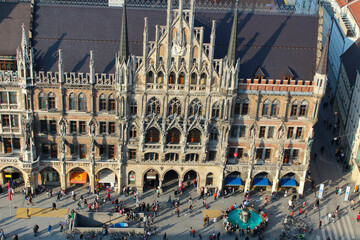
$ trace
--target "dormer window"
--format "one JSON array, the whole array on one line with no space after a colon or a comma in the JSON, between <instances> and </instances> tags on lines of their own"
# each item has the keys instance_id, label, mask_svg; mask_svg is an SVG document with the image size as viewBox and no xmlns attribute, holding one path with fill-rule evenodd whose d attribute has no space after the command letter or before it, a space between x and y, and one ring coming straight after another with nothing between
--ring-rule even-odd
<instances>
[{"instance_id":1,"label":"dormer window","mask_svg":"<svg viewBox=\"0 0 360 240\"><path fill-rule=\"evenodd\" d=\"M289 81L294 79L294 75L290 68L288 68L286 72L284 74L284 80L288 80Z\"/></svg>"},{"instance_id":2,"label":"dormer window","mask_svg":"<svg viewBox=\"0 0 360 240\"><path fill-rule=\"evenodd\" d=\"M260 80L264 79L265 75L260 66L255 73L254 75L254 79L256 79Z\"/></svg>"}]
</instances>

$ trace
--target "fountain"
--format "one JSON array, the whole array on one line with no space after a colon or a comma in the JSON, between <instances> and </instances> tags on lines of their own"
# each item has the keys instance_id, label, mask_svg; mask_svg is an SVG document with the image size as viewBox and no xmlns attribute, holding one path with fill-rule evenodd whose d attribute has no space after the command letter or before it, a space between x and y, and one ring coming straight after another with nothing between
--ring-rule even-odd
<instances>
[{"instance_id":1,"label":"fountain","mask_svg":"<svg viewBox=\"0 0 360 240\"><path fill-rule=\"evenodd\" d=\"M231 224L240 226L238 227L244 229L246 229L249 225L250 229L253 229L260 224L262 220L260 215L246 207L242 208L244 209L236 209L229 213L228 216L228 220Z\"/></svg>"}]
</instances>

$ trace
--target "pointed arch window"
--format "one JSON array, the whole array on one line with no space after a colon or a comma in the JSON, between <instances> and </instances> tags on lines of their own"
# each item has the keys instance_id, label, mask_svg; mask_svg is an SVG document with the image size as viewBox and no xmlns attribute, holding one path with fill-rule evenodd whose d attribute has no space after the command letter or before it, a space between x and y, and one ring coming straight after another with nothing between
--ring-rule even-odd
<instances>
[{"instance_id":1,"label":"pointed arch window","mask_svg":"<svg viewBox=\"0 0 360 240\"><path fill-rule=\"evenodd\" d=\"M306 116L307 114L308 106L308 102L306 100L302 101L302 102L299 109L299 116Z\"/></svg>"},{"instance_id":2,"label":"pointed arch window","mask_svg":"<svg viewBox=\"0 0 360 240\"><path fill-rule=\"evenodd\" d=\"M164 75L161 71L158 73L157 79L157 83L159 84L162 84L163 83Z\"/></svg>"},{"instance_id":3,"label":"pointed arch window","mask_svg":"<svg viewBox=\"0 0 360 240\"><path fill-rule=\"evenodd\" d=\"M280 105L278 100L276 99L272 102L271 109L271 116L277 116L279 112L279 105Z\"/></svg>"},{"instance_id":4,"label":"pointed arch window","mask_svg":"<svg viewBox=\"0 0 360 240\"><path fill-rule=\"evenodd\" d=\"M77 101L75 93L70 93L69 98L69 109L72 110L77 110Z\"/></svg>"},{"instance_id":5,"label":"pointed arch window","mask_svg":"<svg viewBox=\"0 0 360 240\"><path fill-rule=\"evenodd\" d=\"M116 102L114 94L110 94L109 96L108 103L108 111L110 112L114 112L116 108Z\"/></svg>"},{"instance_id":6,"label":"pointed arch window","mask_svg":"<svg viewBox=\"0 0 360 240\"><path fill-rule=\"evenodd\" d=\"M167 114L172 115L174 114L181 115L181 105L180 101L176 98L172 99L169 103L169 113Z\"/></svg>"},{"instance_id":7,"label":"pointed arch window","mask_svg":"<svg viewBox=\"0 0 360 240\"><path fill-rule=\"evenodd\" d=\"M198 115L201 116L202 114L202 103L197 99L196 99L191 102L189 112L190 116Z\"/></svg>"},{"instance_id":8,"label":"pointed arch window","mask_svg":"<svg viewBox=\"0 0 360 240\"><path fill-rule=\"evenodd\" d=\"M192 85L196 85L197 83L197 75L195 72L191 74L190 84Z\"/></svg>"},{"instance_id":9,"label":"pointed arch window","mask_svg":"<svg viewBox=\"0 0 360 240\"><path fill-rule=\"evenodd\" d=\"M200 79L200 85L206 85L207 75L204 73L202 73Z\"/></svg>"},{"instance_id":10,"label":"pointed arch window","mask_svg":"<svg viewBox=\"0 0 360 240\"><path fill-rule=\"evenodd\" d=\"M249 101L247 97L243 102L242 105L241 114L243 115L247 115L249 111Z\"/></svg>"},{"instance_id":11,"label":"pointed arch window","mask_svg":"<svg viewBox=\"0 0 360 240\"><path fill-rule=\"evenodd\" d=\"M99 100L99 111L106 111L107 109L107 99L105 94L101 94Z\"/></svg>"},{"instance_id":12,"label":"pointed arch window","mask_svg":"<svg viewBox=\"0 0 360 240\"><path fill-rule=\"evenodd\" d=\"M85 95L82 93L80 93L78 97L79 109L79 111L86 111L86 102Z\"/></svg>"},{"instance_id":13,"label":"pointed arch window","mask_svg":"<svg viewBox=\"0 0 360 240\"><path fill-rule=\"evenodd\" d=\"M149 71L147 74L147 83L154 83L154 75L152 71Z\"/></svg>"},{"instance_id":14,"label":"pointed arch window","mask_svg":"<svg viewBox=\"0 0 360 240\"><path fill-rule=\"evenodd\" d=\"M212 116L213 118L217 118L220 117L220 104L221 103L217 102L213 104L212 111Z\"/></svg>"},{"instance_id":15,"label":"pointed arch window","mask_svg":"<svg viewBox=\"0 0 360 240\"><path fill-rule=\"evenodd\" d=\"M159 141L159 130L153 127L154 128L151 128L147 131L146 136L146 143L158 143Z\"/></svg>"},{"instance_id":16,"label":"pointed arch window","mask_svg":"<svg viewBox=\"0 0 360 240\"><path fill-rule=\"evenodd\" d=\"M234 113L235 117L238 117L240 115L241 111L241 100L238 98L236 98L235 102Z\"/></svg>"},{"instance_id":17,"label":"pointed arch window","mask_svg":"<svg viewBox=\"0 0 360 240\"><path fill-rule=\"evenodd\" d=\"M148 115L151 114L156 114L156 115L160 114L160 104L159 100L154 97L152 98L148 101L147 109L147 113Z\"/></svg>"},{"instance_id":18,"label":"pointed arch window","mask_svg":"<svg viewBox=\"0 0 360 240\"><path fill-rule=\"evenodd\" d=\"M266 99L263 104L262 112L262 116L268 116L270 112L270 103L268 99Z\"/></svg>"},{"instance_id":19,"label":"pointed arch window","mask_svg":"<svg viewBox=\"0 0 360 240\"><path fill-rule=\"evenodd\" d=\"M184 84L185 82L185 75L183 72L179 74L178 80L178 84Z\"/></svg>"},{"instance_id":20,"label":"pointed arch window","mask_svg":"<svg viewBox=\"0 0 360 240\"><path fill-rule=\"evenodd\" d=\"M210 141L217 141L218 139L218 133L217 128L213 128L210 133Z\"/></svg>"},{"instance_id":21,"label":"pointed arch window","mask_svg":"<svg viewBox=\"0 0 360 240\"><path fill-rule=\"evenodd\" d=\"M136 138L137 134L137 130L135 126L133 124L130 128L129 133L129 138L131 139L132 138Z\"/></svg>"},{"instance_id":22,"label":"pointed arch window","mask_svg":"<svg viewBox=\"0 0 360 240\"><path fill-rule=\"evenodd\" d=\"M175 73L173 72L171 72L169 76L168 83L171 84L175 84Z\"/></svg>"},{"instance_id":23,"label":"pointed arch window","mask_svg":"<svg viewBox=\"0 0 360 240\"><path fill-rule=\"evenodd\" d=\"M293 102L291 106L290 116L297 116L298 106L298 101L296 100L294 101Z\"/></svg>"},{"instance_id":24,"label":"pointed arch window","mask_svg":"<svg viewBox=\"0 0 360 240\"><path fill-rule=\"evenodd\" d=\"M51 109L56 109L55 94L52 92L51 91L48 95L48 107L49 111Z\"/></svg>"},{"instance_id":25,"label":"pointed arch window","mask_svg":"<svg viewBox=\"0 0 360 240\"><path fill-rule=\"evenodd\" d=\"M130 107L130 114L132 115L136 115L137 113L137 103L134 99L132 102L131 100Z\"/></svg>"},{"instance_id":26,"label":"pointed arch window","mask_svg":"<svg viewBox=\"0 0 360 240\"><path fill-rule=\"evenodd\" d=\"M168 144L179 144L180 142L180 138L181 134L179 130L175 128L173 128L168 132L167 136L167 140L166 140Z\"/></svg>"},{"instance_id":27,"label":"pointed arch window","mask_svg":"<svg viewBox=\"0 0 360 240\"><path fill-rule=\"evenodd\" d=\"M201 134L200 130L199 130L195 128L196 129L192 129L189 133L187 141L189 143L200 143L201 141Z\"/></svg>"},{"instance_id":28,"label":"pointed arch window","mask_svg":"<svg viewBox=\"0 0 360 240\"><path fill-rule=\"evenodd\" d=\"M39 93L39 98L38 96L39 100L39 109L42 110L46 110L46 97L44 92L40 92L42 93Z\"/></svg>"}]
</instances>

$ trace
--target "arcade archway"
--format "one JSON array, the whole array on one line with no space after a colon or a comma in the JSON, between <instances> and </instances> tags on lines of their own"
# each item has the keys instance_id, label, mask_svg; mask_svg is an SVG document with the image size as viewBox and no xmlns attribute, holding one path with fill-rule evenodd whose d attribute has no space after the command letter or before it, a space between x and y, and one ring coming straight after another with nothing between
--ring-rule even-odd
<instances>
[{"instance_id":1,"label":"arcade archway","mask_svg":"<svg viewBox=\"0 0 360 240\"><path fill-rule=\"evenodd\" d=\"M1 177L0 182L1 184L5 184L10 183L10 186L13 188L20 185L24 184L24 177L21 171L17 168L12 166L9 166L4 168L0 171L0 175Z\"/></svg>"},{"instance_id":2,"label":"arcade archway","mask_svg":"<svg viewBox=\"0 0 360 240\"><path fill-rule=\"evenodd\" d=\"M197 172L194 171L194 170L190 170L186 172L183 176L184 176L184 180L187 184L188 185L190 184L191 186L194 182L195 179L196 181L196 186L199 181Z\"/></svg>"},{"instance_id":3,"label":"arcade archway","mask_svg":"<svg viewBox=\"0 0 360 240\"><path fill-rule=\"evenodd\" d=\"M67 175L67 183L68 183L72 186L77 186L86 185L86 186L90 185L89 177L86 171L83 169L79 167L76 167L68 172Z\"/></svg>"},{"instance_id":4,"label":"arcade archway","mask_svg":"<svg viewBox=\"0 0 360 240\"><path fill-rule=\"evenodd\" d=\"M231 188L238 189L243 185L243 181L242 181L240 172L236 171L228 174L225 179L225 187Z\"/></svg>"},{"instance_id":5,"label":"arcade archway","mask_svg":"<svg viewBox=\"0 0 360 240\"><path fill-rule=\"evenodd\" d=\"M170 170L165 173L164 178L162 183L162 187L164 192L170 189L176 188L178 186L179 180L179 176L177 172L173 170Z\"/></svg>"},{"instance_id":6,"label":"arcade archway","mask_svg":"<svg viewBox=\"0 0 360 240\"><path fill-rule=\"evenodd\" d=\"M153 169L149 169L144 175L144 182L143 187L144 185L144 191L151 189L156 189L159 185L159 175L158 171L157 171Z\"/></svg>"},{"instance_id":7,"label":"arcade archway","mask_svg":"<svg viewBox=\"0 0 360 240\"><path fill-rule=\"evenodd\" d=\"M112 187L114 187L113 188L117 186L117 183L118 179L115 172L112 170L108 168L105 168L97 172L96 177L96 182L99 188Z\"/></svg>"},{"instance_id":8,"label":"arcade archway","mask_svg":"<svg viewBox=\"0 0 360 240\"><path fill-rule=\"evenodd\" d=\"M59 174L54 168L50 167L46 167L39 172L37 178L38 176L38 184L42 185L46 185L59 186L60 184L60 178Z\"/></svg>"},{"instance_id":9,"label":"arcade archway","mask_svg":"<svg viewBox=\"0 0 360 240\"><path fill-rule=\"evenodd\" d=\"M255 175L253 179L253 187L257 187L264 188L268 187L272 185L271 180L269 177L269 174L266 172L260 172Z\"/></svg>"}]
</instances>

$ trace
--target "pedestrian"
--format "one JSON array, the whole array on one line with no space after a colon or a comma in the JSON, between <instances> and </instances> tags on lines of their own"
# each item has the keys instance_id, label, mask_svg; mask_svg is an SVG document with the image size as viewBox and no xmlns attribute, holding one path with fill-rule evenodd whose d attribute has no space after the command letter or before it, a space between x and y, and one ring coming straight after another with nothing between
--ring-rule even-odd
<instances>
[{"instance_id":1,"label":"pedestrian","mask_svg":"<svg viewBox=\"0 0 360 240\"><path fill-rule=\"evenodd\" d=\"M199 234L198 237L199 240L202 240L203 239L201 234Z\"/></svg>"},{"instance_id":2,"label":"pedestrian","mask_svg":"<svg viewBox=\"0 0 360 240\"><path fill-rule=\"evenodd\" d=\"M192 229L192 237L195 238L195 229Z\"/></svg>"},{"instance_id":3,"label":"pedestrian","mask_svg":"<svg viewBox=\"0 0 360 240\"><path fill-rule=\"evenodd\" d=\"M307 208L305 211L305 218L307 218L308 210Z\"/></svg>"},{"instance_id":4,"label":"pedestrian","mask_svg":"<svg viewBox=\"0 0 360 240\"><path fill-rule=\"evenodd\" d=\"M163 236L163 240L167 240L167 236L166 231Z\"/></svg>"},{"instance_id":5,"label":"pedestrian","mask_svg":"<svg viewBox=\"0 0 360 240\"><path fill-rule=\"evenodd\" d=\"M81 201L79 201L77 205L77 210L80 210L81 208Z\"/></svg>"},{"instance_id":6,"label":"pedestrian","mask_svg":"<svg viewBox=\"0 0 360 240\"><path fill-rule=\"evenodd\" d=\"M322 225L322 221L319 221L319 225L318 223L319 229L321 229Z\"/></svg>"},{"instance_id":7,"label":"pedestrian","mask_svg":"<svg viewBox=\"0 0 360 240\"><path fill-rule=\"evenodd\" d=\"M220 234L221 236L220 232L218 232L216 238L218 240L220 240Z\"/></svg>"},{"instance_id":8,"label":"pedestrian","mask_svg":"<svg viewBox=\"0 0 360 240\"><path fill-rule=\"evenodd\" d=\"M329 225L331 221L331 216L332 216L330 212L327 214L328 220Z\"/></svg>"},{"instance_id":9,"label":"pedestrian","mask_svg":"<svg viewBox=\"0 0 360 240\"><path fill-rule=\"evenodd\" d=\"M189 232L190 236L192 236L192 232L193 230L191 226Z\"/></svg>"},{"instance_id":10,"label":"pedestrian","mask_svg":"<svg viewBox=\"0 0 360 240\"><path fill-rule=\"evenodd\" d=\"M36 223L33 228L34 236L37 236L38 231L39 227Z\"/></svg>"},{"instance_id":11,"label":"pedestrian","mask_svg":"<svg viewBox=\"0 0 360 240\"><path fill-rule=\"evenodd\" d=\"M52 210L57 210L57 207L55 202L53 202L52 205Z\"/></svg>"},{"instance_id":12,"label":"pedestrian","mask_svg":"<svg viewBox=\"0 0 360 240\"><path fill-rule=\"evenodd\" d=\"M51 236L51 232L52 226L50 225L48 225L48 231L50 238Z\"/></svg>"},{"instance_id":13,"label":"pedestrian","mask_svg":"<svg viewBox=\"0 0 360 240\"><path fill-rule=\"evenodd\" d=\"M191 204L189 207L189 213L192 213L193 209L193 206Z\"/></svg>"},{"instance_id":14,"label":"pedestrian","mask_svg":"<svg viewBox=\"0 0 360 240\"><path fill-rule=\"evenodd\" d=\"M303 211L304 210L300 207L299 211L299 215L302 215Z\"/></svg>"},{"instance_id":15,"label":"pedestrian","mask_svg":"<svg viewBox=\"0 0 360 240\"><path fill-rule=\"evenodd\" d=\"M13 237L13 240L18 240L18 235L16 233Z\"/></svg>"},{"instance_id":16,"label":"pedestrian","mask_svg":"<svg viewBox=\"0 0 360 240\"><path fill-rule=\"evenodd\" d=\"M354 211L355 209L355 201L353 200L351 200L350 205L352 210Z\"/></svg>"},{"instance_id":17,"label":"pedestrian","mask_svg":"<svg viewBox=\"0 0 360 240\"><path fill-rule=\"evenodd\" d=\"M28 202L28 206L29 204L34 205L32 201L32 197L30 196L29 195Z\"/></svg>"}]
</instances>

